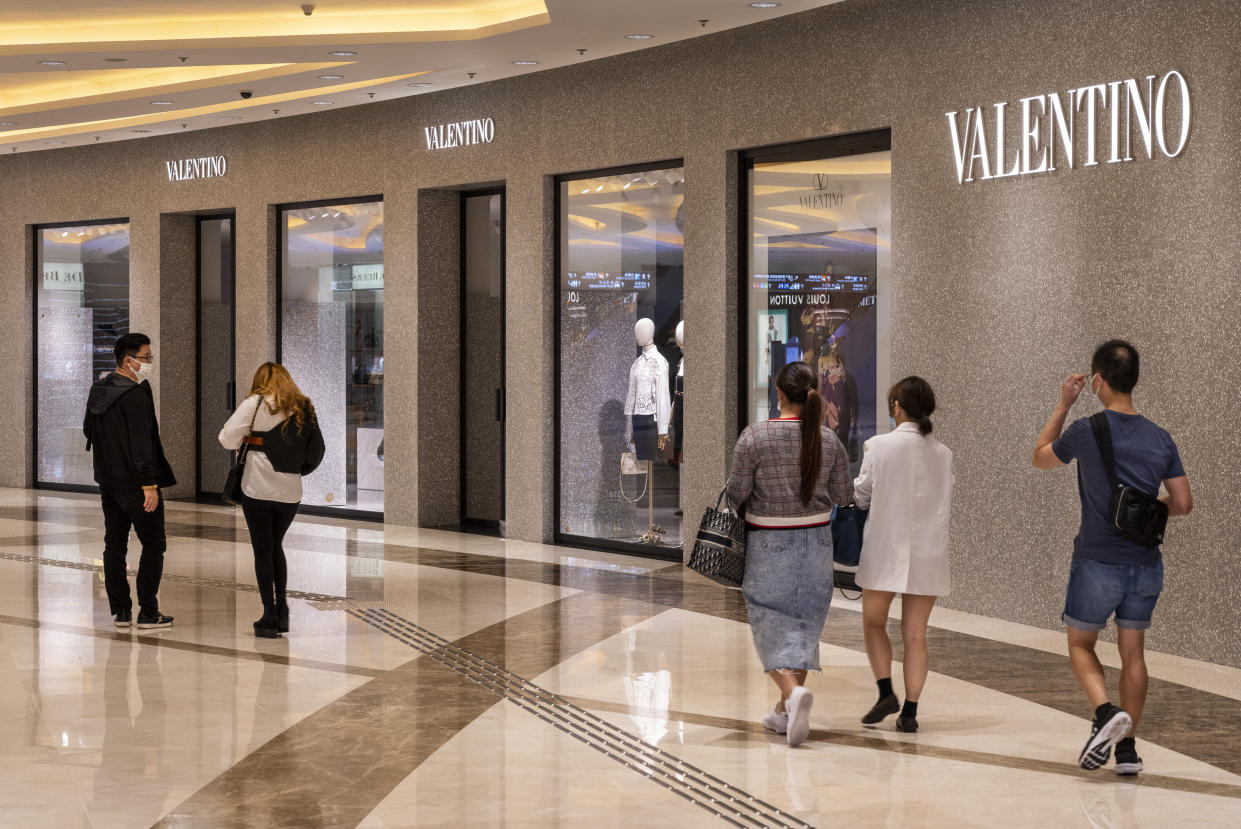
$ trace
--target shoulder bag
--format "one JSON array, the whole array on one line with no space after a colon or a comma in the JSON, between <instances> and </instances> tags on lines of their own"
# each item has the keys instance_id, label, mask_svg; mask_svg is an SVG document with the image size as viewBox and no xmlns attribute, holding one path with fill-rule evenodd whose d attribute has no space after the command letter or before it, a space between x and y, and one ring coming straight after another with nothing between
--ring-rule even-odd
<instances>
[{"instance_id":1,"label":"shoulder bag","mask_svg":"<svg viewBox=\"0 0 1241 829\"><path fill-rule=\"evenodd\" d=\"M860 590L856 582L856 575L860 562L864 529L869 510L863 510L853 506L836 506L831 522L831 531L833 542L833 568L834 586L842 590Z\"/></svg>"},{"instance_id":2,"label":"shoulder bag","mask_svg":"<svg viewBox=\"0 0 1241 829\"><path fill-rule=\"evenodd\" d=\"M745 575L746 532L743 520L725 501L725 489L720 495L715 506L706 509L698 530L696 540L687 565L690 569L717 583L734 588L741 587Z\"/></svg>"},{"instance_id":3,"label":"shoulder bag","mask_svg":"<svg viewBox=\"0 0 1241 829\"><path fill-rule=\"evenodd\" d=\"M1168 516L1167 505L1146 493L1120 483L1117 475L1109 422L1105 412L1099 412L1089 418L1096 443L1100 451L1111 489L1108 518L1114 529L1125 538L1143 547L1157 547L1163 542Z\"/></svg>"},{"instance_id":4,"label":"shoulder bag","mask_svg":"<svg viewBox=\"0 0 1241 829\"><path fill-rule=\"evenodd\" d=\"M236 460L230 469L221 496L223 501L228 504L236 506L241 506L244 498L242 486L245 464L249 449L249 438L253 431L258 412L264 403L261 396L255 410L247 435L238 451Z\"/></svg>"}]
</instances>

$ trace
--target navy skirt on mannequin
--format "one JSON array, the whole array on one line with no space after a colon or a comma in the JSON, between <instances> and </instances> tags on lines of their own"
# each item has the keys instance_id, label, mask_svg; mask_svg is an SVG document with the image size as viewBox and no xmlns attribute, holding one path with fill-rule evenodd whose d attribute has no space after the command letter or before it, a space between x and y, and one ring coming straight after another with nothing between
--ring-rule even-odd
<instances>
[{"instance_id":1,"label":"navy skirt on mannequin","mask_svg":"<svg viewBox=\"0 0 1241 829\"><path fill-rule=\"evenodd\" d=\"M654 415L640 415L636 414L631 416L632 420L633 442L637 458L642 461L652 461L658 458L658 433Z\"/></svg>"}]
</instances>

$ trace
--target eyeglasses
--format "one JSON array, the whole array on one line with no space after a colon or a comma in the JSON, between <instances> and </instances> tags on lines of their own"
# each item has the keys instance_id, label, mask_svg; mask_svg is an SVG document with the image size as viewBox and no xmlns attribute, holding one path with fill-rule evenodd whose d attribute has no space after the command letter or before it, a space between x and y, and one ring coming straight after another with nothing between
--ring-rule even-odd
<instances>
[{"instance_id":1,"label":"eyeglasses","mask_svg":"<svg viewBox=\"0 0 1241 829\"><path fill-rule=\"evenodd\" d=\"M133 359L146 364L153 364L155 358L154 354L144 356L134 355Z\"/></svg>"}]
</instances>

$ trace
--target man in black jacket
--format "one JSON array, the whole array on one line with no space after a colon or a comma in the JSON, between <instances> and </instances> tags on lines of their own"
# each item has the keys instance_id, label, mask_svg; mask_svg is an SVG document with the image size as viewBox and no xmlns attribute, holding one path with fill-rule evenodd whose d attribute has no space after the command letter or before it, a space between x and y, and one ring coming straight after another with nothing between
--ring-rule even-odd
<instances>
[{"instance_id":1,"label":"man in black jacket","mask_svg":"<svg viewBox=\"0 0 1241 829\"><path fill-rule=\"evenodd\" d=\"M163 504L159 489L176 483L161 444L149 378L154 360L148 336L132 332L119 338L114 348L117 370L96 382L90 390L83 428L89 450L93 448L94 476L100 487L105 523L104 575L109 604L117 628L129 628L133 625L132 602L127 575L126 555L131 526L143 546L136 580L140 612L136 624L141 629L171 627L174 618L160 614L157 598L166 546Z\"/></svg>"}]
</instances>

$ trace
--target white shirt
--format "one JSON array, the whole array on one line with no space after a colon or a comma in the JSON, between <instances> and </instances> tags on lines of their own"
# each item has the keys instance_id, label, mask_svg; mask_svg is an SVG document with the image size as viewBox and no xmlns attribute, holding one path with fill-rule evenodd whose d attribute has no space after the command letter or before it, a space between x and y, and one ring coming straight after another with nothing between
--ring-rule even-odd
<instances>
[{"instance_id":1,"label":"white shirt","mask_svg":"<svg viewBox=\"0 0 1241 829\"><path fill-rule=\"evenodd\" d=\"M856 581L862 588L916 595L944 596L950 592L949 533L953 479L951 451L932 437L923 437L915 423L902 423L895 431L866 440L863 463L854 485L856 506L871 509L864 531L864 540Z\"/></svg>"},{"instance_id":2,"label":"white shirt","mask_svg":"<svg viewBox=\"0 0 1241 829\"><path fill-rule=\"evenodd\" d=\"M644 347L644 351L631 366L629 384L624 413L628 415L655 415L659 435L667 435L671 412L671 404L669 384L669 368L667 360L653 344Z\"/></svg>"},{"instance_id":3,"label":"white shirt","mask_svg":"<svg viewBox=\"0 0 1241 829\"><path fill-rule=\"evenodd\" d=\"M299 503L302 499L302 482L300 474L278 472L273 468L269 459L263 451L248 451L242 481L242 492L252 499L289 503ZM284 413L272 413L268 405L259 405L268 401L258 395L251 395L244 400L223 427L218 437L220 444L226 449L235 451L240 448L245 438L250 434L252 417L254 422L253 431L262 432L272 429L284 422L289 416Z\"/></svg>"}]
</instances>

